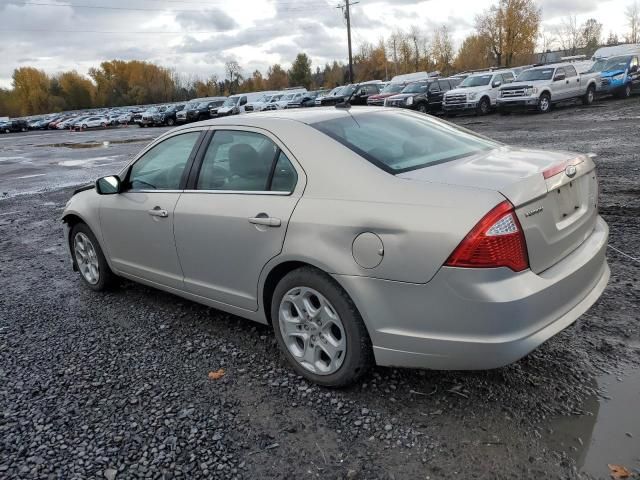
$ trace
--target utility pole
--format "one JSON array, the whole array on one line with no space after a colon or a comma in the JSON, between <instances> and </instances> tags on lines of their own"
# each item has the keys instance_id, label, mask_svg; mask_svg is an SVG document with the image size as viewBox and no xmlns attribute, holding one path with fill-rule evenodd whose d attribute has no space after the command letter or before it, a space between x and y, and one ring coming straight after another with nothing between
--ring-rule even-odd
<instances>
[{"instance_id":1,"label":"utility pole","mask_svg":"<svg viewBox=\"0 0 640 480\"><path fill-rule=\"evenodd\" d=\"M350 6L360 3L359 1L353 2L348 1L350 0L345 0L344 6L340 5L338 8L344 9L345 18L346 18L348 38L348 46L349 68L349 82L353 84L353 70L352 53L351 36L350 13Z\"/></svg>"}]
</instances>

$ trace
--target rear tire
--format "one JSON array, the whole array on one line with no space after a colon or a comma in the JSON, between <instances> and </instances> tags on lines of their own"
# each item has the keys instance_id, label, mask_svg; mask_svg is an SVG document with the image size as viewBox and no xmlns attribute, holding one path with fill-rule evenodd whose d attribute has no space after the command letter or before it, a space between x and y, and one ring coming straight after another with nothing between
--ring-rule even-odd
<instances>
[{"instance_id":1,"label":"rear tire","mask_svg":"<svg viewBox=\"0 0 640 480\"><path fill-rule=\"evenodd\" d=\"M114 285L117 277L113 273L108 264L101 248L97 240L89 227L83 223L78 223L72 229L69 241L74 262L78 269L84 284L89 288L95 291L103 291L108 289Z\"/></svg>"},{"instance_id":2,"label":"rear tire","mask_svg":"<svg viewBox=\"0 0 640 480\"><path fill-rule=\"evenodd\" d=\"M589 86L586 93L582 98L582 104L585 105L590 105L594 102L595 96L595 88L593 85Z\"/></svg>"},{"instance_id":3,"label":"rear tire","mask_svg":"<svg viewBox=\"0 0 640 480\"><path fill-rule=\"evenodd\" d=\"M166 121L167 126L173 126L175 124L175 120L172 118L168 118Z\"/></svg>"},{"instance_id":4,"label":"rear tire","mask_svg":"<svg viewBox=\"0 0 640 480\"><path fill-rule=\"evenodd\" d=\"M272 297L271 310L272 323L277 341L286 358L296 372L310 381L326 387L341 387L356 382L373 366L373 353L370 339L362 318L351 299L335 280L323 272L311 267L303 267L292 271L283 277L276 287ZM332 351L337 353L331 357L326 353ZM311 363L307 362L309 358L315 359Z\"/></svg>"},{"instance_id":5,"label":"rear tire","mask_svg":"<svg viewBox=\"0 0 640 480\"><path fill-rule=\"evenodd\" d=\"M549 94L545 92L541 94L538 104L537 108L538 112L544 114L550 112L551 108L551 98Z\"/></svg>"}]
</instances>

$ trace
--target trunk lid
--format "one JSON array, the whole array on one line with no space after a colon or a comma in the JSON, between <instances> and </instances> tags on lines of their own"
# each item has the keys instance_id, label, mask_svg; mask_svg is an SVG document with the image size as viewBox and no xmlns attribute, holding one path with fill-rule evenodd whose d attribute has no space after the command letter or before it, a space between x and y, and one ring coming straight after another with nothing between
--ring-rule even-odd
<instances>
[{"instance_id":1,"label":"trunk lid","mask_svg":"<svg viewBox=\"0 0 640 480\"><path fill-rule=\"evenodd\" d=\"M597 217L598 188L594 162L589 156L566 152L554 152L506 147L502 147L457 160L403 173L397 176L408 180L431 182L494 190L499 192L514 205L526 239L531 270L540 273L561 260L578 247L592 233Z\"/></svg>"}]
</instances>

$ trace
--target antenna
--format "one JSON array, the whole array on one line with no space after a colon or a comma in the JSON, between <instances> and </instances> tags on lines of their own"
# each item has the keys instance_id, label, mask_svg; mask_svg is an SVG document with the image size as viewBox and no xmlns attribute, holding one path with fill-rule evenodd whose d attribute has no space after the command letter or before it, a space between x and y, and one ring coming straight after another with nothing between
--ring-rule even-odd
<instances>
[{"instance_id":1,"label":"antenna","mask_svg":"<svg viewBox=\"0 0 640 480\"><path fill-rule=\"evenodd\" d=\"M343 108L347 109L351 108L350 101L353 95L358 89L360 85L359 82L352 91L348 98L342 102L335 105L335 108Z\"/></svg>"}]
</instances>

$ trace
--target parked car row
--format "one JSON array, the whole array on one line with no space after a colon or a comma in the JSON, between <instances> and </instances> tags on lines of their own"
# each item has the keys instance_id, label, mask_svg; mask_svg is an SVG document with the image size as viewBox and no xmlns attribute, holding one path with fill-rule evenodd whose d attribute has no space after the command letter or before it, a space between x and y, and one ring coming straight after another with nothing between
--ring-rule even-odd
<instances>
[{"instance_id":1,"label":"parked car row","mask_svg":"<svg viewBox=\"0 0 640 480\"><path fill-rule=\"evenodd\" d=\"M640 89L640 44L601 47L590 60L582 56L566 57L559 62L479 71L463 72L443 79L438 72L419 72L394 76L389 82L374 80L327 89L308 91L303 87L293 87L278 91L267 91L236 94L225 97L208 97L170 104L100 109L84 112L67 112L26 119L0 119L0 133L20 132L29 130L62 129L80 130L132 124L142 126L168 126L245 113L322 106L338 106L342 104L380 106L404 108L426 113L443 113L449 116L465 113L484 115L494 111L504 114L516 111L549 112L554 105L578 100L587 106L600 96L627 98Z\"/></svg>"}]
</instances>

